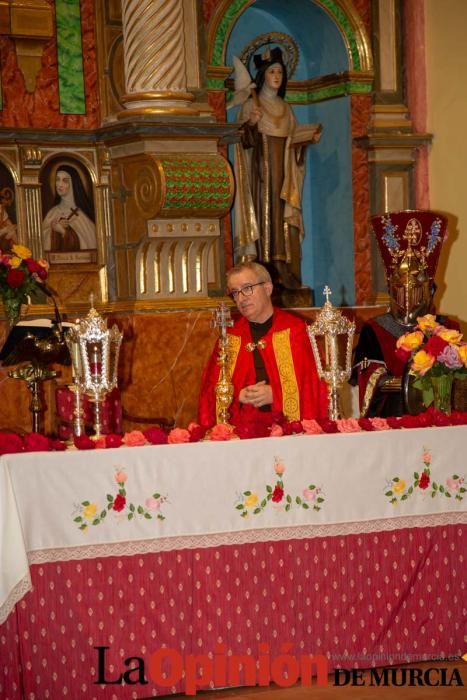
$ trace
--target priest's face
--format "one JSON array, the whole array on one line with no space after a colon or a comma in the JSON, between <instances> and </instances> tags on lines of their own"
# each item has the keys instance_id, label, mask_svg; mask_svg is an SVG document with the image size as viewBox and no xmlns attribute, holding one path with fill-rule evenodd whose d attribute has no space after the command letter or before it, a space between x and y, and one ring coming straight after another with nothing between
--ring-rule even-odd
<instances>
[{"instance_id":1,"label":"priest's face","mask_svg":"<svg viewBox=\"0 0 467 700\"><path fill-rule=\"evenodd\" d=\"M244 270L230 276L229 281L229 291L233 298L241 314L249 321L260 323L264 322L273 314L273 309L271 298L273 287L271 282L263 282L257 278L256 274L250 270Z\"/></svg>"}]
</instances>

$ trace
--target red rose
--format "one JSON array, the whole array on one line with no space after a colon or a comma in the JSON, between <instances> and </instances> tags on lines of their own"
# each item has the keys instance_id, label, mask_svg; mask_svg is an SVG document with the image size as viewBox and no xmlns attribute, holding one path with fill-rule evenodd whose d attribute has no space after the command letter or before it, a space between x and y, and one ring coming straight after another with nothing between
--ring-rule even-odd
<instances>
[{"instance_id":1,"label":"red rose","mask_svg":"<svg viewBox=\"0 0 467 700\"><path fill-rule=\"evenodd\" d=\"M300 421L287 421L282 424L283 434L286 435L300 434L304 433L302 425Z\"/></svg>"},{"instance_id":2,"label":"red rose","mask_svg":"<svg viewBox=\"0 0 467 700\"><path fill-rule=\"evenodd\" d=\"M164 430L158 427L152 427L142 432L144 436L148 442L154 445L167 444L168 440L168 437Z\"/></svg>"},{"instance_id":3,"label":"red rose","mask_svg":"<svg viewBox=\"0 0 467 700\"><path fill-rule=\"evenodd\" d=\"M406 414L400 417L400 423L401 427L406 428L414 428L419 427L419 423L418 416L414 416L409 414Z\"/></svg>"},{"instance_id":4,"label":"red rose","mask_svg":"<svg viewBox=\"0 0 467 700\"><path fill-rule=\"evenodd\" d=\"M441 411L437 410L433 410L432 415L433 425L439 427L443 427L451 425L451 421L450 416Z\"/></svg>"},{"instance_id":5,"label":"red rose","mask_svg":"<svg viewBox=\"0 0 467 700\"><path fill-rule=\"evenodd\" d=\"M337 423L336 421L325 418L318 418L317 421L325 433L336 433L338 432L338 428Z\"/></svg>"},{"instance_id":6,"label":"red rose","mask_svg":"<svg viewBox=\"0 0 467 700\"><path fill-rule=\"evenodd\" d=\"M431 415L428 411L426 411L414 417L417 419L417 427L428 427L432 426L433 423Z\"/></svg>"},{"instance_id":7,"label":"red rose","mask_svg":"<svg viewBox=\"0 0 467 700\"><path fill-rule=\"evenodd\" d=\"M392 417L392 416L386 418L387 423L391 429L399 429L401 428L400 419L397 417Z\"/></svg>"},{"instance_id":8,"label":"red rose","mask_svg":"<svg viewBox=\"0 0 467 700\"><path fill-rule=\"evenodd\" d=\"M410 351L408 351L401 347L400 347L396 349L395 354L398 359L405 363L408 361L411 355Z\"/></svg>"},{"instance_id":9,"label":"red rose","mask_svg":"<svg viewBox=\"0 0 467 700\"><path fill-rule=\"evenodd\" d=\"M205 428L198 424L194 424L188 427L190 435L190 443L194 443L198 442L204 438L206 432Z\"/></svg>"},{"instance_id":10,"label":"red rose","mask_svg":"<svg viewBox=\"0 0 467 700\"><path fill-rule=\"evenodd\" d=\"M428 353L433 357L437 358L438 356L444 349L449 343L441 338L440 336L434 335L428 339L425 345L424 350Z\"/></svg>"},{"instance_id":11,"label":"red rose","mask_svg":"<svg viewBox=\"0 0 467 700\"><path fill-rule=\"evenodd\" d=\"M52 450L57 451L64 451L68 448L67 447L66 443L59 439L55 439L50 441L50 446Z\"/></svg>"},{"instance_id":12,"label":"red rose","mask_svg":"<svg viewBox=\"0 0 467 700\"><path fill-rule=\"evenodd\" d=\"M114 500L113 506L113 510L119 512L121 512L124 508L126 504L126 498L120 494L117 494L117 495Z\"/></svg>"},{"instance_id":13,"label":"red rose","mask_svg":"<svg viewBox=\"0 0 467 700\"><path fill-rule=\"evenodd\" d=\"M284 489L280 486L276 485L272 494L272 501L277 503L281 501L283 497L284 493Z\"/></svg>"},{"instance_id":14,"label":"red rose","mask_svg":"<svg viewBox=\"0 0 467 700\"><path fill-rule=\"evenodd\" d=\"M430 482L430 478L426 471L424 471L421 475L419 482L419 488L421 489L425 489L429 486Z\"/></svg>"},{"instance_id":15,"label":"red rose","mask_svg":"<svg viewBox=\"0 0 467 700\"><path fill-rule=\"evenodd\" d=\"M451 421L452 425L466 425L467 423L467 412L455 411L454 410L451 414Z\"/></svg>"},{"instance_id":16,"label":"red rose","mask_svg":"<svg viewBox=\"0 0 467 700\"><path fill-rule=\"evenodd\" d=\"M50 443L49 439L45 436L38 433L33 432L24 436L24 450L28 452L50 451Z\"/></svg>"},{"instance_id":17,"label":"red rose","mask_svg":"<svg viewBox=\"0 0 467 700\"><path fill-rule=\"evenodd\" d=\"M11 454L18 453L23 451L23 442L22 438L18 435L14 433L4 432L0 432L0 455L5 454Z\"/></svg>"},{"instance_id":18,"label":"red rose","mask_svg":"<svg viewBox=\"0 0 467 700\"><path fill-rule=\"evenodd\" d=\"M358 423L362 430L367 431L374 431L375 429L370 419L365 417L363 417L358 419Z\"/></svg>"},{"instance_id":19,"label":"red rose","mask_svg":"<svg viewBox=\"0 0 467 700\"><path fill-rule=\"evenodd\" d=\"M29 258L24 261L28 269L31 273L34 273L39 274L40 270L45 268L41 268L37 261L31 258Z\"/></svg>"},{"instance_id":20,"label":"red rose","mask_svg":"<svg viewBox=\"0 0 467 700\"><path fill-rule=\"evenodd\" d=\"M22 286L25 279L25 271L18 269L10 269L6 276L6 281L10 288L17 289Z\"/></svg>"},{"instance_id":21,"label":"red rose","mask_svg":"<svg viewBox=\"0 0 467 700\"><path fill-rule=\"evenodd\" d=\"M115 434L107 434L105 437L105 447L108 448L117 448L121 446L123 441L121 435Z\"/></svg>"},{"instance_id":22,"label":"red rose","mask_svg":"<svg viewBox=\"0 0 467 700\"><path fill-rule=\"evenodd\" d=\"M74 436L74 444L77 449L84 450L95 449L95 442L86 435L79 436Z\"/></svg>"}]
</instances>

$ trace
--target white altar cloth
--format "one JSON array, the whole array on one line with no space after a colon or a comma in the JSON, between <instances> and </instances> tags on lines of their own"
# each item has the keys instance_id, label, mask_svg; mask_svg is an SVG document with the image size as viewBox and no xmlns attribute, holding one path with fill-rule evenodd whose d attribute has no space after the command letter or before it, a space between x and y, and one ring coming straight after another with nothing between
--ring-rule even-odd
<instances>
[{"instance_id":1,"label":"white altar cloth","mask_svg":"<svg viewBox=\"0 0 467 700\"><path fill-rule=\"evenodd\" d=\"M28 562L33 563L226 544L373 531L422 526L426 521L448 523L467 522L464 480L466 476L467 426L308 436L296 436L225 442L154 446L102 450L4 455L0 460L0 564L0 624L30 586Z\"/></svg>"}]
</instances>

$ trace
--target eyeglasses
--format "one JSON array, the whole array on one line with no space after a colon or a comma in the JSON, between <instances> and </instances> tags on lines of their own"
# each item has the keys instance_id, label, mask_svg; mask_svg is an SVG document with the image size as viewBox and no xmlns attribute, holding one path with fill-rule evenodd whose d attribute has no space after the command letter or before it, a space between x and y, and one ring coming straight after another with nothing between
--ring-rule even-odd
<instances>
[{"instance_id":1,"label":"eyeglasses","mask_svg":"<svg viewBox=\"0 0 467 700\"><path fill-rule=\"evenodd\" d=\"M258 283L247 285L238 290L230 290L230 296L236 301L241 293L245 298L251 296L255 287L265 284L265 282L258 282Z\"/></svg>"}]
</instances>

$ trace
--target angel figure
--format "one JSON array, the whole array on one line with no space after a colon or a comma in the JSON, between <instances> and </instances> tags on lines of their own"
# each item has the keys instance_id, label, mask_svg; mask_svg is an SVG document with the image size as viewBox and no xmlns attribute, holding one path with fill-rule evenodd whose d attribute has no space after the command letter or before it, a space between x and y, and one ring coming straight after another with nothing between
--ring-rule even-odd
<instances>
[{"instance_id":1,"label":"angel figure","mask_svg":"<svg viewBox=\"0 0 467 700\"><path fill-rule=\"evenodd\" d=\"M304 158L307 145L318 142L321 134L321 124L299 125L291 108L284 100L287 82L287 74L280 47L276 47L254 57L254 63L257 70L254 83L245 65L234 56L235 78L235 93L232 106L241 104L238 120L242 125L240 143L235 145L235 169L236 183L234 249L236 262L256 260L266 265L275 278L275 283L287 289L301 288L301 243L304 233L301 204L304 174Z\"/></svg>"}]
</instances>

